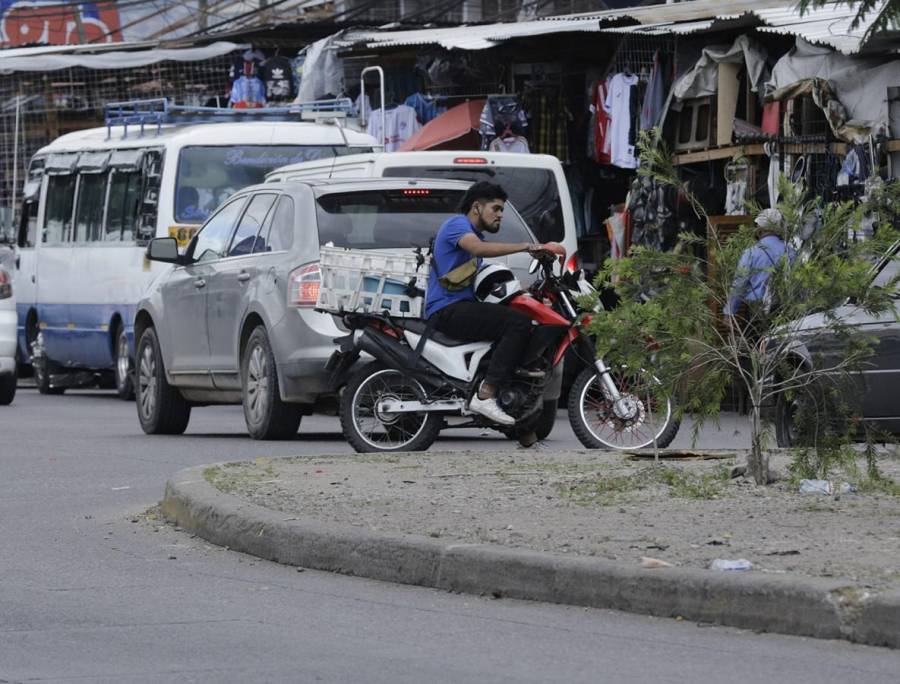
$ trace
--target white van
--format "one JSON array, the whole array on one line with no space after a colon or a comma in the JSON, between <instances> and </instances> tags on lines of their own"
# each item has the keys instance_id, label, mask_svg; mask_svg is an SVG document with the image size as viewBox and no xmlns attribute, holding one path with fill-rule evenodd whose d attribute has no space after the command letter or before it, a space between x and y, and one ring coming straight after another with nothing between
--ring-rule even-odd
<instances>
[{"instance_id":1,"label":"white van","mask_svg":"<svg viewBox=\"0 0 900 684\"><path fill-rule=\"evenodd\" d=\"M298 180L314 178L401 177L435 178L493 182L501 185L538 240L542 242L557 241L567 249L569 270L577 269L577 238L574 213L563 169L558 159L550 155L513 153L455 151L419 151L357 154L326 160L309 161L278 168L267 175L266 181Z\"/></svg>"},{"instance_id":2,"label":"white van","mask_svg":"<svg viewBox=\"0 0 900 684\"><path fill-rule=\"evenodd\" d=\"M183 248L211 212L227 197L241 188L261 182L268 171L286 164L374 149L376 142L371 136L333 124L301 121L241 121L147 126L139 133L137 124L126 131L119 125L66 134L37 152L30 163L18 239L20 259L17 287L19 355L23 361L34 361L35 381L41 393L56 393L98 373L125 398L132 394L131 373L134 317L139 299L162 266L146 260L144 252L151 237L174 236Z\"/></svg>"}]
</instances>

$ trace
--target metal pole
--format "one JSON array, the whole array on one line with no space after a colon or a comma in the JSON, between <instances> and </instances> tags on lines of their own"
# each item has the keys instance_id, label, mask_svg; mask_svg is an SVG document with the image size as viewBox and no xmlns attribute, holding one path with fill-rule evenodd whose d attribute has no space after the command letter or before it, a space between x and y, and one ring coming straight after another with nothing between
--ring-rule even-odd
<instances>
[{"instance_id":1,"label":"metal pole","mask_svg":"<svg viewBox=\"0 0 900 684\"><path fill-rule=\"evenodd\" d=\"M381 134L379 144L383 153L386 147L384 139L386 130L385 99L384 70L379 66L371 66L363 69L361 73L361 96L360 100L362 105L361 109L364 108L365 100L365 78L366 74L373 71L378 73L379 77L380 100L381 122ZM364 117L361 121L362 124L367 123Z\"/></svg>"},{"instance_id":2,"label":"metal pole","mask_svg":"<svg viewBox=\"0 0 900 684\"><path fill-rule=\"evenodd\" d=\"M20 121L21 101L21 96L17 94L16 99L14 134L13 167L12 180L11 213L13 220L15 226L16 199L18 179L18 158L19 136Z\"/></svg>"}]
</instances>

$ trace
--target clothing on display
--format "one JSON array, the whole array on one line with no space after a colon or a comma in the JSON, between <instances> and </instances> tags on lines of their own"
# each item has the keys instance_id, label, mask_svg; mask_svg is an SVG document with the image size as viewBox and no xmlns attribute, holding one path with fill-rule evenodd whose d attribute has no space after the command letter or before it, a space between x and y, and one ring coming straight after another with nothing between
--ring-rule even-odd
<instances>
[{"instance_id":1,"label":"clothing on display","mask_svg":"<svg viewBox=\"0 0 900 684\"><path fill-rule=\"evenodd\" d=\"M496 152L530 153L528 140L522 136L509 136L504 138L498 137L493 140L489 145L488 150Z\"/></svg>"},{"instance_id":2,"label":"clothing on display","mask_svg":"<svg viewBox=\"0 0 900 684\"><path fill-rule=\"evenodd\" d=\"M566 106L565 98L558 92L549 92L534 90L525 96L525 106L528 113L530 132L529 139L532 152L556 156L563 163L568 163L568 123L570 116Z\"/></svg>"},{"instance_id":3,"label":"clothing on display","mask_svg":"<svg viewBox=\"0 0 900 684\"><path fill-rule=\"evenodd\" d=\"M367 124L367 133L377 140L384 141L384 152L394 152L407 140L422 128L416 117L415 109L406 105L400 105L392 109L385 110L384 121L385 130L382 130L382 117L380 108L372 111Z\"/></svg>"},{"instance_id":4,"label":"clothing on display","mask_svg":"<svg viewBox=\"0 0 900 684\"><path fill-rule=\"evenodd\" d=\"M654 55L653 64L641 107L640 120L640 130L644 131L649 130L658 125L662 116L666 94L666 65L665 60L661 52L657 50Z\"/></svg>"},{"instance_id":5,"label":"clothing on display","mask_svg":"<svg viewBox=\"0 0 900 684\"><path fill-rule=\"evenodd\" d=\"M630 214L632 231L632 244L641 245L663 252L676 236L678 228L675 218L675 192L670 186L659 183L651 177L638 175L634 178L628 197L627 208Z\"/></svg>"},{"instance_id":6,"label":"clothing on display","mask_svg":"<svg viewBox=\"0 0 900 684\"><path fill-rule=\"evenodd\" d=\"M857 145L850 149L845 158L837 177L836 186L841 187L855 183L864 182L870 175L869 170L868 155L866 154L865 147L861 145Z\"/></svg>"},{"instance_id":7,"label":"clothing on display","mask_svg":"<svg viewBox=\"0 0 900 684\"><path fill-rule=\"evenodd\" d=\"M726 215L741 215L745 213L745 201L748 184L749 166L744 163L733 163L726 164L725 171L726 188L725 209Z\"/></svg>"},{"instance_id":8,"label":"clothing on display","mask_svg":"<svg viewBox=\"0 0 900 684\"><path fill-rule=\"evenodd\" d=\"M232 86L230 98L230 105L234 108L240 109L247 108L260 108L265 106L266 102L265 85L262 80L254 76L241 76L235 80Z\"/></svg>"},{"instance_id":9,"label":"clothing on display","mask_svg":"<svg viewBox=\"0 0 900 684\"><path fill-rule=\"evenodd\" d=\"M610 139L611 163L621 168L633 169L637 167L637 161L633 142L632 119L632 92L638 81L638 77L633 74L617 73L610 79L608 92L604 104L604 109L610 119L608 134Z\"/></svg>"},{"instance_id":10,"label":"clothing on display","mask_svg":"<svg viewBox=\"0 0 900 684\"><path fill-rule=\"evenodd\" d=\"M599 164L611 164L611 139L609 132L611 120L605 108L605 104L608 93L608 79L597 82L594 88L591 108L593 113L593 145L590 156Z\"/></svg>"},{"instance_id":11,"label":"clothing on display","mask_svg":"<svg viewBox=\"0 0 900 684\"><path fill-rule=\"evenodd\" d=\"M354 105L356 114L364 120L368 122L372 108L371 102L368 94L362 93L355 98Z\"/></svg>"},{"instance_id":12,"label":"clothing on display","mask_svg":"<svg viewBox=\"0 0 900 684\"><path fill-rule=\"evenodd\" d=\"M529 123L524 111L515 96L498 95L500 96L489 96L481 113L479 130L482 138L482 149L487 150L492 140L497 137L524 136L528 130Z\"/></svg>"},{"instance_id":13,"label":"clothing on display","mask_svg":"<svg viewBox=\"0 0 900 684\"><path fill-rule=\"evenodd\" d=\"M287 57L275 56L265 61L260 70L260 75L265 84L267 100L271 102L287 101L293 98L295 94L295 88L292 63Z\"/></svg>"},{"instance_id":14,"label":"clothing on display","mask_svg":"<svg viewBox=\"0 0 900 684\"><path fill-rule=\"evenodd\" d=\"M446 107L438 106L434 100L423 95L417 92L406 98L404 104L413 108L416 112L417 117L420 123L424 125L441 114L447 111Z\"/></svg>"}]
</instances>

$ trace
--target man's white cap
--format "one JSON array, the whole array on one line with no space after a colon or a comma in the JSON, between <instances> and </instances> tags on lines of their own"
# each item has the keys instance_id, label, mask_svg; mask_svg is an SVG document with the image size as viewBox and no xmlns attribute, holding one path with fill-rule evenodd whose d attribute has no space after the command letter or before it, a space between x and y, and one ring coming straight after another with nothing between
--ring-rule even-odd
<instances>
[{"instance_id":1,"label":"man's white cap","mask_svg":"<svg viewBox=\"0 0 900 684\"><path fill-rule=\"evenodd\" d=\"M776 208L769 208L760 211L755 220L755 224L761 228L776 231L780 231L783 227L783 214Z\"/></svg>"}]
</instances>

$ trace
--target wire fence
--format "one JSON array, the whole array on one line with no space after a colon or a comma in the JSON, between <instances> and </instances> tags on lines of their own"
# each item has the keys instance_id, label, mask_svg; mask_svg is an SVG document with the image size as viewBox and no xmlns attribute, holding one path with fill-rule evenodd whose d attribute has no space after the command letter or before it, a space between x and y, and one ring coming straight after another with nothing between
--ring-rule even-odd
<instances>
[{"instance_id":1,"label":"wire fence","mask_svg":"<svg viewBox=\"0 0 900 684\"><path fill-rule=\"evenodd\" d=\"M163 62L138 68L95 70L80 67L48 72L17 72L0 75L0 234L9 235L16 225L23 184L29 161L35 152L59 136L69 132L103 125L103 107L109 102L167 97L180 104L197 105L209 104L227 106L231 56L226 55L198 62Z\"/></svg>"}]
</instances>

